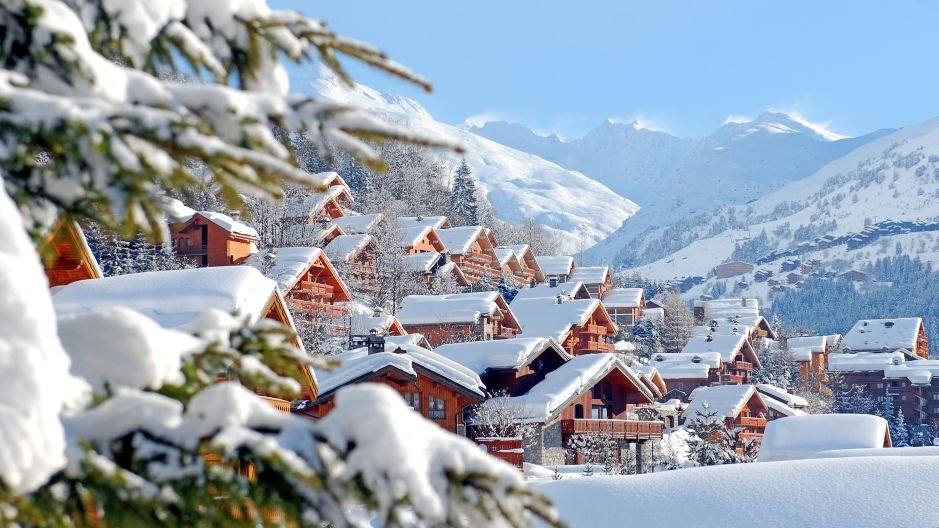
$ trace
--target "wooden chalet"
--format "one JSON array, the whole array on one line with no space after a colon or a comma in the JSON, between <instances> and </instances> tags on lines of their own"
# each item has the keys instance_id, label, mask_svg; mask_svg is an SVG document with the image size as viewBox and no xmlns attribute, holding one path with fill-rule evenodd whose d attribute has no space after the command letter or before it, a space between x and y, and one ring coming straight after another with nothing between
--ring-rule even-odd
<instances>
[{"instance_id":1,"label":"wooden chalet","mask_svg":"<svg viewBox=\"0 0 939 528\"><path fill-rule=\"evenodd\" d=\"M765 318L760 313L758 300L754 298L737 298L735 299L698 300L694 301L694 312L695 324L703 328L696 328L697 335L704 335L708 333L725 334L733 334L746 330L751 345L754 350L760 350L763 338L776 339L776 335Z\"/></svg>"},{"instance_id":2,"label":"wooden chalet","mask_svg":"<svg viewBox=\"0 0 939 528\"><path fill-rule=\"evenodd\" d=\"M434 347L445 343L513 338L521 332L521 327L513 311L498 292L466 293L438 295L413 295L406 297L396 315L407 332L423 334Z\"/></svg>"},{"instance_id":3,"label":"wooden chalet","mask_svg":"<svg viewBox=\"0 0 939 528\"><path fill-rule=\"evenodd\" d=\"M252 255L258 251L259 237L257 231L241 222L235 217L212 211L196 211L185 206L181 202L173 201L170 208L170 235L172 244L176 253L198 267L211 267L243 264Z\"/></svg>"},{"instance_id":4,"label":"wooden chalet","mask_svg":"<svg viewBox=\"0 0 939 528\"><path fill-rule=\"evenodd\" d=\"M706 387L720 382L723 365L721 355L717 353L696 353L692 354L674 353L659 353L652 356L650 364L656 369L666 386L666 390L663 396L669 398L687 402L689 394L699 387Z\"/></svg>"},{"instance_id":5,"label":"wooden chalet","mask_svg":"<svg viewBox=\"0 0 939 528\"><path fill-rule=\"evenodd\" d=\"M411 217L401 217L397 218L398 225L403 228L418 226L428 226L437 230L450 228L451 226L447 217L445 216L415 216Z\"/></svg>"},{"instance_id":6,"label":"wooden chalet","mask_svg":"<svg viewBox=\"0 0 939 528\"><path fill-rule=\"evenodd\" d=\"M452 262L461 268L470 283L476 283L486 275L494 279L500 276L501 270L495 253L490 231L486 228L478 226L466 226L440 230L436 231L450 256Z\"/></svg>"},{"instance_id":7,"label":"wooden chalet","mask_svg":"<svg viewBox=\"0 0 939 528\"><path fill-rule=\"evenodd\" d=\"M693 335L697 337L705 337L709 335L719 335L728 336L745 335L753 351L760 350L764 338L776 339L776 334L770 327L768 321L762 316L755 316L739 317L735 316L730 318L714 319L708 321L706 325L693 327Z\"/></svg>"},{"instance_id":8,"label":"wooden chalet","mask_svg":"<svg viewBox=\"0 0 939 528\"><path fill-rule=\"evenodd\" d=\"M732 431L737 428L742 429L737 437L739 450L745 442L752 441L759 443L763 437L767 422L768 408L756 389L754 385L719 385L710 387L702 387L694 390L690 396L690 402L681 415L685 426L701 419L705 419L708 413L715 413L715 418L723 421L726 429Z\"/></svg>"},{"instance_id":9,"label":"wooden chalet","mask_svg":"<svg viewBox=\"0 0 939 528\"><path fill-rule=\"evenodd\" d=\"M607 290L602 297L602 302L604 306L617 326L632 326L645 316L645 300L643 288L616 288Z\"/></svg>"},{"instance_id":10,"label":"wooden chalet","mask_svg":"<svg viewBox=\"0 0 939 528\"><path fill-rule=\"evenodd\" d=\"M607 292L613 288L613 278L609 266L592 266L590 267L582 267L576 268L572 271L568 280L573 281L579 281L584 283L592 298L601 299Z\"/></svg>"},{"instance_id":11,"label":"wooden chalet","mask_svg":"<svg viewBox=\"0 0 939 528\"><path fill-rule=\"evenodd\" d=\"M804 398L790 393L784 389L768 384L756 384L755 386L762 399L767 407L767 420L771 421L785 417L806 415L804 409L808 407L808 402Z\"/></svg>"},{"instance_id":12,"label":"wooden chalet","mask_svg":"<svg viewBox=\"0 0 939 528\"><path fill-rule=\"evenodd\" d=\"M259 269L266 270L266 274L274 279L297 316L337 318L345 316L347 312L346 308L337 304L353 300L350 291L322 249L315 247L289 247L277 249L263 255L257 255L251 259L250 264Z\"/></svg>"},{"instance_id":13,"label":"wooden chalet","mask_svg":"<svg viewBox=\"0 0 939 528\"><path fill-rule=\"evenodd\" d=\"M465 434L464 417L486 398L484 385L475 373L459 364L424 348L388 337L383 343L339 354L340 367L319 375L320 394L317 399L295 406L301 413L317 418L325 416L334 406L334 397L337 390L347 385L367 382L387 385L399 393L408 405L426 418L452 433Z\"/></svg>"},{"instance_id":14,"label":"wooden chalet","mask_svg":"<svg viewBox=\"0 0 939 528\"><path fill-rule=\"evenodd\" d=\"M537 431L526 445L525 461L540 464L554 464L583 462L582 454L578 453L572 458L568 457L569 442L573 435L596 433L609 434L617 441L621 457L628 451L635 453L640 472L646 469L645 462L649 459L651 444L646 442L662 438L663 422L658 420L639 420L637 413L640 409L652 407L653 395L634 372L613 354L596 354L572 358L547 374L544 379L520 396L510 398L510 403L519 410L519 420L534 424Z\"/></svg>"},{"instance_id":15,"label":"wooden chalet","mask_svg":"<svg viewBox=\"0 0 939 528\"><path fill-rule=\"evenodd\" d=\"M524 334L529 337L547 337L558 341L569 354L576 355L614 351L614 340L617 328L600 301L596 299L572 299L566 296L559 296L555 298L520 298L516 296L511 305L521 325Z\"/></svg>"},{"instance_id":16,"label":"wooden chalet","mask_svg":"<svg viewBox=\"0 0 939 528\"><path fill-rule=\"evenodd\" d=\"M330 171L316 174L320 189L317 193L306 190L294 196L289 196L284 199L285 215L290 221L296 224L315 224L321 222L326 222L346 216L347 212L352 208L354 202L349 188L339 174Z\"/></svg>"},{"instance_id":17,"label":"wooden chalet","mask_svg":"<svg viewBox=\"0 0 939 528\"><path fill-rule=\"evenodd\" d=\"M512 302L538 299L557 302L558 298L567 299L591 299L590 294L582 282L574 281L560 283L554 280L552 280L547 283L520 289Z\"/></svg>"},{"instance_id":18,"label":"wooden chalet","mask_svg":"<svg viewBox=\"0 0 939 528\"><path fill-rule=\"evenodd\" d=\"M251 323L263 319L271 319L296 330L293 319L275 282L261 275L257 270L247 266L227 267L148 272L122 275L87 281L79 281L53 290L53 304L58 316L78 315L92 311L120 306L132 309L148 317L164 328L184 330L210 310L221 310ZM316 380L310 369L298 367L297 379L301 382L301 398L315 399L317 392ZM290 412L290 402L260 394L270 403L282 411ZM302 348L302 343L295 338L294 344Z\"/></svg>"},{"instance_id":19,"label":"wooden chalet","mask_svg":"<svg viewBox=\"0 0 939 528\"><path fill-rule=\"evenodd\" d=\"M399 321L394 315L386 314L381 309L377 309L369 314L354 314L350 315L351 320L350 333L353 338L358 337L367 337L376 334L380 336L392 336L399 337L408 334Z\"/></svg>"},{"instance_id":20,"label":"wooden chalet","mask_svg":"<svg viewBox=\"0 0 939 528\"><path fill-rule=\"evenodd\" d=\"M441 253L445 251L446 247L437 232L432 226L427 225L419 226L405 227L400 228L400 245L407 254L432 253Z\"/></svg>"},{"instance_id":21,"label":"wooden chalet","mask_svg":"<svg viewBox=\"0 0 939 528\"><path fill-rule=\"evenodd\" d=\"M491 394L502 391L509 396L519 396L527 392L543 380L548 373L552 372L572 358L556 341L549 338L539 338L519 337L514 339L468 342L445 344L434 348L435 352L465 366L478 374Z\"/></svg>"},{"instance_id":22,"label":"wooden chalet","mask_svg":"<svg viewBox=\"0 0 939 528\"><path fill-rule=\"evenodd\" d=\"M709 353L719 353L721 358L721 369L716 383L727 384L742 384L751 383L753 371L761 367L761 363L746 334L742 332L738 334L721 335L717 334L709 334L702 336L693 336L682 350L682 354L691 355Z\"/></svg>"},{"instance_id":23,"label":"wooden chalet","mask_svg":"<svg viewBox=\"0 0 939 528\"><path fill-rule=\"evenodd\" d=\"M524 287L530 284L533 277L525 272L514 252L511 249L498 247L494 250L500 270L500 276L504 277L506 276L513 277L519 287Z\"/></svg>"},{"instance_id":24,"label":"wooden chalet","mask_svg":"<svg viewBox=\"0 0 939 528\"><path fill-rule=\"evenodd\" d=\"M713 270L717 279L724 279L752 272L754 269L754 265L749 263L738 261L731 262L715 266Z\"/></svg>"},{"instance_id":25,"label":"wooden chalet","mask_svg":"<svg viewBox=\"0 0 939 528\"><path fill-rule=\"evenodd\" d=\"M828 386L829 377L828 372L828 358L833 349L839 347L842 337L838 334L828 336L792 337L786 340L785 345L798 365L801 382L815 390L831 394L831 390Z\"/></svg>"},{"instance_id":26,"label":"wooden chalet","mask_svg":"<svg viewBox=\"0 0 939 528\"><path fill-rule=\"evenodd\" d=\"M44 238L39 246L40 255L43 259L45 273L50 287L63 286L77 281L89 279L98 279L103 276L102 272L79 225L75 222L60 218Z\"/></svg>"},{"instance_id":27,"label":"wooden chalet","mask_svg":"<svg viewBox=\"0 0 939 528\"><path fill-rule=\"evenodd\" d=\"M460 268L450 261L445 253L416 253L405 256L405 264L410 270L420 274L427 284L431 284L437 279L448 277L461 287L468 287L470 283Z\"/></svg>"},{"instance_id":28,"label":"wooden chalet","mask_svg":"<svg viewBox=\"0 0 939 528\"><path fill-rule=\"evenodd\" d=\"M543 274L533 253L527 244L501 246L512 250L515 254L524 274L529 277L529 284L533 278L536 283L542 283L546 281L545 275Z\"/></svg>"},{"instance_id":29,"label":"wooden chalet","mask_svg":"<svg viewBox=\"0 0 939 528\"><path fill-rule=\"evenodd\" d=\"M330 224L340 227L344 234L371 234L380 227L387 225L387 221L382 213L373 213L369 214L345 216L333 219Z\"/></svg>"},{"instance_id":30,"label":"wooden chalet","mask_svg":"<svg viewBox=\"0 0 939 528\"><path fill-rule=\"evenodd\" d=\"M377 288L376 279L377 272L376 243L373 237L368 234L356 234L352 235L342 235L333 239L323 249L328 259L338 271L344 282L348 284L354 284L359 290L368 291L373 291Z\"/></svg>"},{"instance_id":31,"label":"wooden chalet","mask_svg":"<svg viewBox=\"0 0 939 528\"><path fill-rule=\"evenodd\" d=\"M894 318L892 319L870 319L858 321L844 337L843 346L846 352L856 353L865 352L892 352L903 349L911 355L923 359L928 359L929 355L928 340L925 333L925 328L922 318Z\"/></svg>"},{"instance_id":32,"label":"wooden chalet","mask_svg":"<svg viewBox=\"0 0 939 528\"><path fill-rule=\"evenodd\" d=\"M557 282L563 283L568 281L575 268L573 257L567 256L536 256L535 259L546 281L550 281L553 276Z\"/></svg>"}]
</instances>

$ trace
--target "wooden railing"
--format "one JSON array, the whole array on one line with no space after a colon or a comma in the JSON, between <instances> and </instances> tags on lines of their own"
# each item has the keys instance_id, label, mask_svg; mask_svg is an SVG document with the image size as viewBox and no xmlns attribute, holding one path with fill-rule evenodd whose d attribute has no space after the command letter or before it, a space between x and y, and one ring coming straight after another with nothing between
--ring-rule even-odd
<instances>
[{"instance_id":1,"label":"wooden railing","mask_svg":"<svg viewBox=\"0 0 939 528\"><path fill-rule=\"evenodd\" d=\"M615 346L612 344L601 342L587 341L575 342L574 348L576 352L584 352L588 353L597 352L611 352L615 351Z\"/></svg>"},{"instance_id":2,"label":"wooden railing","mask_svg":"<svg viewBox=\"0 0 939 528\"><path fill-rule=\"evenodd\" d=\"M752 433L743 431L738 434L738 441L742 442L750 440L754 440L758 442L762 441L764 435L760 433Z\"/></svg>"},{"instance_id":3,"label":"wooden railing","mask_svg":"<svg viewBox=\"0 0 939 528\"><path fill-rule=\"evenodd\" d=\"M493 336L494 339L507 339L516 337L520 331L518 329L502 327L498 333L494 333Z\"/></svg>"},{"instance_id":4,"label":"wooden railing","mask_svg":"<svg viewBox=\"0 0 939 528\"><path fill-rule=\"evenodd\" d=\"M480 277L488 273L494 278L498 277L500 274L498 270L495 270L487 266L480 265L476 263L464 260L456 264L466 274L476 277Z\"/></svg>"},{"instance_id":5,"label":"wooden railing","mask_svg":"<svg viewBox=\"0 0 939 528\"><path fill-rule=\"evenodd\" d=\"M331 285L318 283L309 281L300 281L300 291L297 293L307 293L311 295L316 295L331 298L335 289Z\"/></svg>"},{"instance_id":6,"label":"wooden railing","mask_svg":"<svg viewBox=\"0 0 939 528\"><path fill-rule=\"evenodd\" d=\"M601 433L610 434L616 438L637 440L662 438L663 423L659 421L588 419L566 419L561 421L561 429L563 434Z\"/></svg>"},{"instance_id":7,"label":"wooden railing","mask_svg":"<svg viewBox=\"0 0 939 528\"><path fill-rule=\"evenodd\" d=\"M273 407L278 410L286 414L291 414L291 406L290 402L282 399L264 396L257 396Z\"/></svg>"},{"instance_id":8,"label":"wooden railing","mask_svg":"<svg viewBox=\"0 0 939 528\"><path fill-rule=\"evenodd\" d=\"M753 368L753 364L749 362L741 361L734 361L733 368L737 370L741 370L748 371L752 372Z\"/></svg>"},{"instance_id":9,"label":"wooden railing","mask_svg":"<svg viewBox=\"0 0 939 528\"><path fill-rule=\"evenodd\" d=\"M746 427L755 427L764 428L767 423L767 418L751 417L741 417L739 420L739 425Z\"/></svg>"},{"instance_id":10,"label":"wooden railing","mask_svg":"<svg viewBox=\"0 0 939 528\"><path fill-rule=\"evenodd\" d=\"M333 317L341 317L347 314L346 308L328 304L312 301L291 299L290 304L300 311L310 313L322 314Z\"/></svg>"},{"instance_id":11,"label":"wooden railing","mask_svg":"<svg viewBox=\"0 0 939 528\"><path fill-rule=\"evenodd\" d=\"M580 328L577 333L579 334L594 335L607 335L608 331L607 327L599 325L591 324L587 324Z\"/></svg>"},{"instance_id":12,"label":"wooden railing","mask_svg":"<svg viewBox=\"0 0 939 528\"><path fill-rule=\"evenodd\" d=\"M201 244L203 245L178 246L175 248L178 255L183 255L187 256L196 255L202 255L207 254L207 244Z\"/></svg>"},{"instance_id":13,"label":"wooden railing","mask_svg":"<svg viewBox=\"0 0 939 528\"><path fill-rule=\"evenodd\" d=\"M720 383L730 383L743 384L743 376L736 374L720 374L719 379Z\"/></svg>"}]
</instances>

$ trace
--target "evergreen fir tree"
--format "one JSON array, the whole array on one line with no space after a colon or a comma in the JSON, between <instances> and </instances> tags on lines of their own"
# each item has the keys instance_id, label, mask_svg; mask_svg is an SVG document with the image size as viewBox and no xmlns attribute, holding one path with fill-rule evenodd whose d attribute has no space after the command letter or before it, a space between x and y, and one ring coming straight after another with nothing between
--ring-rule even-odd
<instances>
[{"instance_id":1,"label":"evergreen fir tree","mask_svg":"<svg viewBox=\"0 0 939 528\"><path fill-rule=\"evenodd\" d=\"M502 275L499 280L497 289L505 300L510 304L518 293L519 287L514 277L510 275Z\"/></svg>"},{"instance_id":2,"label":"evergreen fir tree","mask_svg":"<svg viewBox=\"0 0 939 528\"><path fill-rule=\"evenodd\" d=\"M451 223L455 220L458 225L478 225L479 219L478 203L476 193L476 185L470 168L464 158L456 171L451 199L451 206L452 210Z\"/></svg>"},{"instance_id":3,"label":"evergreen fir tree","mask_svg":"<svg viewBox=\"0 0 939 528\"><path fill-rule=\"evenodd\" d=\"M893 447L905 447L910 445L910 438L909 429L905 419L905 416L901 408L897 408L894 419L891 422L891 427L890 431Z\"/></svg>"},{"instance_id":4,"label":"evergreen fir tree","mask_svg":"<svg viewBox=\"0 0 939 528\"><path fill-rule=\"evenodd\" d=\"M723 423L718 417L716 411L712 411L707 403L704 403L702 410L696 413L696 418L687 428L691 434L688 441L689 451L689 458L699 465L703 466L718 465L736 462L736 455L733 444L731 445Z\"/></svg>"}]
</instances>

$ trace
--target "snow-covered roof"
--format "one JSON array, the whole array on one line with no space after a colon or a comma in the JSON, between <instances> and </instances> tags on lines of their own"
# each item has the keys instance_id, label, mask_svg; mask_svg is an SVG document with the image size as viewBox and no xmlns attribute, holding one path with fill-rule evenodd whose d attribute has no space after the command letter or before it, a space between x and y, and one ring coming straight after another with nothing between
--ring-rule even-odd
<instances>
[{"instance_id":1,"label":"snow-covered roof","mask_svg":"<svg viewBox=\"0 0 939 528\"><path fill-rule=\"evenodd\" d=\"M368 233L380 222L384 219L383 213L366 214L351 216L346 216L334 219L331 223L339 226L346 234L359 234Z\"/></svg>"},{"instance_id":2,"label":"snow-covered roof","mask_svg":"<svg viewBox=\"0 0 939 528\"><path fill-rule=\"evenodd\" d=\"M693 336L688 342L682 350L682 353L689 354L701 354L711 352L719 353L725 363L733 362L737 353L742 347L746 346L747 340L747 335L744 331L737 335L723 335L717 334L711 335L709 340L707 335L703 336Z\"/></svg>"},{"instance_id":3,"label":"snow-covered roof","mask_svg":"<svg viewBox=\"0 0 939 528\"><path fill-rule=\"evenodd\" d=\"M636 308L640 307L644 292L642 288L614 288L609 290L603 295L602 300L603 304L608 308ZM577 268L576 271L582 268Z\"/></svg>"},{"instance_id":4,"label":"snow-covered roof","mask_svg":"<svg viewBox=\"0 0 939 528\"><path fill-rule=\"evenodd\" d=\"M550 337L561 343L566 338L572 327L584 325L595 311L602 308L598 299L580 299L566 300L559 304L552 299L520 299L515 298L511 306L526 336L531 337Z\"/></svg>"},{"instance_id":5,"label":"snow-covered roof","mask_svg":"<svg viewBox=\"0 0 939 528\"><path fill-rule=\"evenodd\" d=\"M876 351L887 350L891 351L901 349L914 350L916 346L918 331L922 323L922 318L896 318L894 319L870 319L858 321L844 337L843 343L844 347L856 352L861 351Z\"/></svg>"},{"instance_id":6,"label":"snow-covered roof","mask_svg":"<svg viewBox=\"0 0 939 528\"><path fill-rule=\"evenodd\" d=\"M653 355L651 364L658 370L663 379L680 379L684 378L701 379L707 379L711 369L719 368L721 364L721 354L714 352L688 354L678 353L660 353Z\"/></svg>"},{"instance_id":7,"label":"snow-covered roof","mask_svg":"<svg viewBox=\"0 0 939 528\"><path fill-rule=\"evenodd\" d=\"M448 225L448 220L446 216L417 216L413 217L400 217L396 219L397 224L404 228L416 226L429 226L437 230L444 228Z\"/></svg>"},{"instance_id":8,"label":"snow-covered roof","mask_svg":"<svg viewBox=\"0 0 939 528\"><path fill-rule=\"evenodd\" d=\"M488 370L516 370L528 364L546 350L550 348L567 360L571 357L559 344L550 338L534 337L518 337L513 339L467 342L442 345L434 349L437 353L461 364L481 375Z\"/></svg>"},{"instance_id":9,"label":"snow-covered roof","mask_svg":"<svg viewBox=\"0 0 939 528\"><path fill-rule=\"evenodd\" d=\"M897 364L902 365L906 360L909 353L905 350L901 351L889 352L882 353L876 352L845 353L839 354L830 354L828 360L828 370L834 372L851 372L874 371L882 370L892 365Z\"/></svg>"},{"instance_id":10,"label":"snow-covered roof","mask_svg":"<svg viewBox=\"0 0 939 528\"><path fill-rule=\"evenodd\" d=\"M757 389L767 404L769 399L773 399L781 402L792 408L803 408L808 406L808 402L803 397L792 394L782 388L769 384L756 384Z\"/></svg>"},{"instance_id":11,"label":"snow-covered roof","mask_svg":"<svg viewBox=\"0 0 939 528\"><path fill-rule=\"evenodd\" d=\"M760 462L806 459L819 452L842 449L879 448L883 447L888 427L887 420L876 416L861 414L824 414L787 417L771 421L767 424L759 455Z\"/></svg>"},{"instance_id":12,"label":"snow-covered roof","mask_svg":"<svg viewBox=\"0 0 939 528\"><path fill-rule=\"evenodd\" d=\"M440 253L434 252L426 252L411 254L405 256L405 262L407 267L412 270L424 273L429 273L440 260Z\"/></svg>"},{"instance_id":13,"label":"snow-covered roof","mask_svg":"<svg viewBox=\"0 0 939 528\"><path fill-rule=\"evenodd\" d=\"M520 244L516 245L499 246L501 247L505 247L512 250L515 254L517 259L521 262L525 260L526 255L531 255L531 250L529 244Z\"/></svg>"},{"instance_id":14,"label":"snow-covered roof","mask_svg":"<svg viewBox=\"0 0 939 528\"><path fill-rule=\"evenodd\" d=\"M574 266L574 261L573 257L567 256L536 256L535 259L538 265L545 277L569 275Z\"/></svg>"},{"instance_id":15,"label":"snow-covered roof","mask_svg":"<svg viewBox=\"0 0 939 528\"><path fill-rule=\"evenodd\" d=\"M509 248L499 247L494 249L495 254L498 262L499 267L503 267L510 264L514 260L518 266L518 258L514 251Z\"/></svg>"},{"instance_id":16,"label":"snow-covered roof","mask_svg":"<svg viewBox=\"0 0 939 528\"><path fill-rule=\"evenodd\" d=\"M690 402L681 415L687 423L693 423L699 419L698 413L707 414L704 407L706 403L709 411L716 413L716 418L721 420L734 418L740 414L744 407L754 396L762 400L753 385L719 385L708 387L699 387L692 391L689 396Z\"/></svg>"},{"instance_id":17,"label":"snow-covered roof","mask_svg":"<svg viewBox=\"0 0 939 528\"><path fill-rule=\"evenodd\" d=\"M906 378L915 386L930 386L934 377L939 377L939 360L915 360L903 362L898 365L891 364L884 368L884 378L891 379Z\"/></svg>"},{"instance_id":18,"label":"snow-covered roof","mask_svg":"<svg viewBox=\"0 0 939 528\"><path fill-rule=\"evenodd\" d=\"M759 303L757 299L753 298L731 298L733 299L694 300L694 307L703 307L704 311L704 317L707 319L718 319L737 316L744 317L748 316L753 317L759 316Z\"/></svg>"},{"instance_id":19,"label":"snow-covered roof","mask_svg":"<svg viewBox=\"0 0 939 528\"><path fill-rule=\"evenodd\" d=\"M803 362L807 361L811 361L811 354L823 354L827 344L827 340L826 336L811 336L807 337L793 337L786 340L787 348L793 356L795 360Z\"/></svg>"},{"instance_id":20,"label":"snow-covered roof","mask_svg":"<svg viewBox=\"0 0 939 528\"><path fill-rule=\"evenodd\" d=\"M369 354L366 347L342 353L334 357L340 361L341 366L328 372L321 372L318 376L318 384L320 391L320 397L327 396L342 386L360 380L386 368L391 367L412 376L417 376L416 365L454 384L466 392L481 398L485 397L485 387L477 374L471 370L430 350L411 344L389 344L386 339L386 352Z\"/></svg>"},{"instance_id":21,"label":"snow-covered roof","mask_svg":"<svg viewBox=\"0 0 939 528\"><path fill-rule=\"evenodd\" d=\"M537 299L546 299L555 300L559 295L569 298L577 298L586 299L591 298L583 283L579 281L570 281L559 283L553 287L548 284L539 284L534 287L520 289L513 300L513 302Z\"/></svg>"},{"instance_id":22,"label":"snow-covered roof","mask_svg":"<svg viewBox=\"0 0 939 528\"><path fill-rule=\"evenodd\" d=\"M484 228L479 226L464 226L455 228L441 229L437 230L438 235L446 248L451 254L460 255L469 251L473 243L479 239L485 238Z\"/></svg>"},{"instance_id":23,"label":"snow-covered roof","mask_svg":"<svg viewBox=\"0 0 939 528\"><path fill-rule=\"evenodd\" d=\"M610 278L610 268L607 266L593 266L589 267L578 267L573 270L570 275L570 280L578 280L587 284L598 284L603 283Z\"/></svg>"},{"instance_id":24,"label":"snow-covered roof","mask_svg":"<svg viewBox=\"0 0 939 528\"><path fill-rule=\"evenodd\" d=\"M300 196L290 197L285 199L286 215L291 218L315 218L330 200L337 199L341 196L345 196L346 199L352 200L347 188L343 186L330 186L319 192L308 192Z\"/></svg>"},{"instance_id":25,"label":"snow-covered roof","mask_svg":"<svg viewBox=\"0 0 939 528\"><path fill-rule=\"evenodd\" d=\"M373 237L368 234L353 234L351 235L341 235L336 237L327 244L323 250L332 263L347 262L354 258L373 241Z\"/></svg>"},{"instance_id":26,"label":"snow-covered roof","mask_svg":"<svg viewBox=\"0 0 939 528\"><path fill-rule=\"evenodd\" d=\"M84 314L98 309L120 306L130 308L154 320L163 328L179 328L187 326L209 310L214 308L255 321L263 317L273 298L279 295L275 282L265 277L256 269L246 266L217 267L137 273L76 282L53 290L53 301L57 316Z\"/></svg>"},{"instance_id":27,"label":"snow-covered roof","mask_svg":"<svg viewBox=\"0 0 939 528\"><path fill-rule=\"evenodd\" d=\"M360 313L350 315L350 333L353 335L368 335L371 329L376 328L386 334L396 321L395 315L381 313L377 315L373 313Z\"/></svg>"},{"instance_id":28,"label":"snow-covered roof","mask_svg":"<svg viewBox=\"0 0 939 528\"><path fill-rule=\"evenodd\" d=\"M520 407L519 420L541 422L550 421L568 405L572 399L587 390L614 370L619 370L651 401L655 398L639 379L636 373L613 354L589 354L575 357L550 373L524 395L510 398L511 403Z\"/></svg>"},{"instance_id":29,"label":"snow-covered roof","mask_svg":"<svg viewBox=\"0 0 939 528\"><path fill-rule=\"evenodd\" d=\"M784 416L800 416L808 414L803 410L791 407L780 401L761 393L762 398L768 409L772 410Z\"/></svg>"},{"instance_id":30,"label":"snow-covered roof","mask_svg":"<svg viewBox=\"0 0 939 528\"><path fill-rule=\"evenodd\" d=\"M253 228L227 215L218 212L210 211L197 211L184 205L181 201L174 199L169 199L166 203L165 208L167 212L168 219L174 223L185 223L192 219L194 215L198 214L225 230L232 233L254 238L259 238L257 231Z\"/></svg>"},{"instance_id":31,"label":"snow-covered roof","mask_svg":"<svg viewBox=\"0 0 939 528\"><path fill-rule=\"evenodd\" d=\"M713 336L749 336L752 329L752 327L743 324L735 323L730 324L726 323L713 326L694 326L692 329L692 335L695 337L705 337L709 334Z\"/></svg>"},{"instance_id":32,"label":"snow-covered roof","mask_svg":"<svg viewBox=\"0 0 939 528\"><path fill-rule=\"evenodd\" d=\"M501 306L506 306L498 292L476 292L470 293L435 295L411 295L404 298L400 309L397 314L399 321L404 325L439 324L470 323L478 323L481 315L487 313L494 317L500 316L507 320L516 321L516 317L512 314L512 310L503 310Z\"/></svg>"},{"instance_id":33,"label":"snow-covered roof","mask_svg":"<svg viewBox=\"0 0 939 528\"><path fill-rule=\"evenodd\" d=\"M432 226L424 225L418 225L414 226L406 227L400 229L400 236L399 241L402 247L406 248L415 246L425 236L434 229Z\"/></svg>"},{"instance_id":34,"label":"snow-covered roof","mask_svg":"<svg viewBox=\"0 0 939 528\"><path fill-rule=\"evenodd\" d=\"M288 247L272 250L275 256L273 264L268 273L277 283L282 292L288 292L297 282L314 261L325 255L322 249L317 247ZM265 265L265 255L257 254L247 261L249 265L261 270Z\"/></svg>"}]
</instances>

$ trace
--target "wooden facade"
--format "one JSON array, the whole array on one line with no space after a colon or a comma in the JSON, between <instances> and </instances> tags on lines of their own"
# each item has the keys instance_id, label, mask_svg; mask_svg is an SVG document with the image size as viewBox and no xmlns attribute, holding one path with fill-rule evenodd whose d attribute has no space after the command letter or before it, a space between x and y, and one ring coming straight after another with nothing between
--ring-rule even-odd
<instances>
[{"instance_id":1,"label":"wooden facade","mask_svg":"<svg viewBox=\"0 0 939 528\"><path fill-rule=\"evenodd\" d=\"M573 355L611 352L615 352L614 341L617 331L616 326L603 306L599 301L584 324L572 327L562 342L562 346Z\"/></svg>"},{"instance_id":2,"label":"wooden facade","mask_svg":"<svg viewBox=\"0 0 939 528\"><path fill-rule=\"evenodd\" d=\"M457 384L415 363L413 367L417 374L414 376L390 366L356 379L350 383L380 383L390 387L400 394L415 411L451 433L462 433L464 429L464 416L469 409L483 402L483 397L466 390ZM302 412L307 415L318 418L326 415L335 406L334 399L335 391L323 395Z\"/></svg>"},{"instance_id":3,"label":"wooden facade","mask_svg":"<svg viewBox=\"0 0 939 528\"><path fill-rule=\"evenodd\" d=\"M749 263L737 261L727 263L718 265L713 270L717 279L724 279L740 275L754 271L754 265Z\"/></svg>"},{"instance_id":4,"label":"wooden facade","mask_svg":"<svg viewBox=\"0 0 939 528\"><path fill-rule=\"evenodd\" d=\"M488 230L484 228L479 228L475 236L466 248L445 248L449 251L451 261L460 267L469 282L474 283L479 281L485 276L496 278L501 275L501 268L494 252L494 248L490 239ZM464 228L450 228L454 229L466 229Z\"/></svg>"},{"instance_id":5,"label":"wooden facade","mask_svg":"<svg viewBox=\"0 0 939 528\"><path fill-rule=\"evenodd\" d=\"M102 274L97 262L90 249L80 227L74 222L60 218L45 237L39 247L40 254L43 259L44 269L50 287L61 286L81 280L102 278Z\"/></svg>"},{"instance_id":6,"label":"wooden facade","mask_svg":"<svg viewBox=\"0 0 939 528\"><path fill-rule=\"evenodd\" d=\"M402 240L402 244L407 254L427 253L443 253L446 249L437 232L433 227L427 226L419 229L409 228L413 233L405 230L407 240Z\"/></svg>"},{"instance_id":7,"label":"wooden facade","mask_svg":"<svg viewBox=\"0 0 939 528\"><path fill-rule=\"evenodd\" d=\"M518 369L491 369L482 374L481 379L490 392L504 391L508 396L519 396L529 391L537 384L544 380L547 374L554 371L566 362L570 357L561 349L557 349L557 344L549 344L542 352Z\"/></svg>"},{"instance_id":8,"label":"wooden facade","mask_svg":"<svg viewBox=\"0 0 939 528\"><path fill-rule=\"evenodd\" d=\"M196 212L187 222L170 225L170 233L173 246L178 255L185 258L198 267L210 267L242 264L257 250L258 238L252 235L228 231L200 213Z\"/></svg>"}]
</instances>

